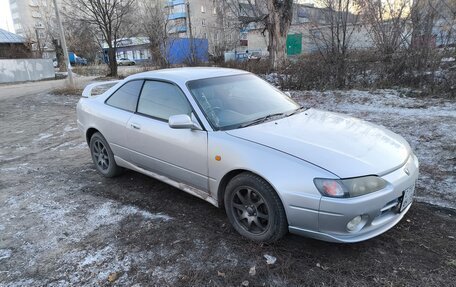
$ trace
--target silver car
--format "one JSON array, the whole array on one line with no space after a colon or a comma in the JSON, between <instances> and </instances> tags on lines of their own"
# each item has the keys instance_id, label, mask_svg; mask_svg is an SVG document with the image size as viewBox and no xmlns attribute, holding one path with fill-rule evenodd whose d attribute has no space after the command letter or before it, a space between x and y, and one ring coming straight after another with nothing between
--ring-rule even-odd
<instances>
[{"instance_id":1,"label":"silver car","mask_svg":"<svg viewBox=\"0 0 456 287\"><path fill-rule=\"evenodd\" d=\"M92 97L92 89L105 83L87 85L77 106L78 125L89 145L93 161L98 171L107 178L119 175L125 167L158 179L226 210L229 221L240 234L254 241L274 242L289 232L332 242L356 242L368 239L383 233L398 223L410 208L418 175L418 161L407 142L400 136L382 127L340 114L302 107L286 95L255 75L239 70L216 68L182 68L161 70L136 74L118 82L103 94Z\"/></svg>"},{"instance_id":2,"label":"silver car","mask_svg":"<svg viewBox=\"0 0 456 287\"><path fill-rule=\"evenodd\" d=\"M115 60L117 61L117 65L122 66L126 65L131 66L129 65L134 65L137 63L133 60L131 60L127 58L122 58Z\"/></svg>"}]
</instances>

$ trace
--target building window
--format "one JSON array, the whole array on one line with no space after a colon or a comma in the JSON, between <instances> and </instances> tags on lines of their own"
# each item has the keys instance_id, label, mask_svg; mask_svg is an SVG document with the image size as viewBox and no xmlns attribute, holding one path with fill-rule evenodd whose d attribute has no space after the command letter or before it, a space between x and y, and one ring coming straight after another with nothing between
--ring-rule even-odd
<instances>
[{"instance_id":1,"label":"building window","mask_svg":"<svg viewBox=\"0 0 456 287\"><path fill-rule=\"evenodd\" d=\"M204 13L206 12L205 6L203 5L201 5L201 12Z\"/></svg>"},{"instance_id":2,"label":"building window","mask_svg":"<svg viewBox=\"0 0 456 287\"><path fill-rule=\"evenodd\" d=\"M206 25L206 19L202 19L202 26L205 27Z\"/></svg>"},{"instance_id":3,"label":"building window","mask_svg":"<svg viewBox=\"0 0 456 287\"><path fill-rule=\"evenodd\" d=\"M206 39L207 39L207 33L205 33L207 32L203 33L203 38Z\"/></svg>"},{"instance_id":4,"label":"building window","mask_svg":"<svg viewBox=\"0 0 456 287\"><path fill-rule=\"evenodd\" d=\"M45 34L42 32L38 32L38 36L40 39L45 38Z\"/></svg>"}]
</instances>

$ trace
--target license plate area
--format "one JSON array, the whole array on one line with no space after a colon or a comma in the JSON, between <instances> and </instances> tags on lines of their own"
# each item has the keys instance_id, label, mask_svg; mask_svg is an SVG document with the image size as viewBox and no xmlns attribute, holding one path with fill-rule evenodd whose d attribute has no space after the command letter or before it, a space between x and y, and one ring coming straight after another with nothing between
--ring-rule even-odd
<instances>
[{"instance_id":1,"label":"license plate area","mask_svg":"<svg viewBox=\"0 0 456 287\"><path fill-rule=\"evenodd\" d=\"M401 203L400 212L402 212L408 206L412 203L415 189L415 184L411 186L403 191L402 201Z\"/></svg>"}]
</instances>

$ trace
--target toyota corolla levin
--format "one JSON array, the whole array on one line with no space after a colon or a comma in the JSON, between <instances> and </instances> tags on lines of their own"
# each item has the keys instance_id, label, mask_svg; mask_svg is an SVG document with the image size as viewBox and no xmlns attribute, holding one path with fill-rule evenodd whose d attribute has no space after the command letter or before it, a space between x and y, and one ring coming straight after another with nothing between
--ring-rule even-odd
<instances>
[{"instance_id":1,"label":"toyota corolla levin","mask_svg":"<svg viewBox=\"0 0 456 287\"><path fill-rule=\"evenodd\" d=\"M383 233L398 223L410 208L418 172L418 161L407 142L400 136L382 127L340 114L302 107L286 95L256 76L245 71L216 68L181 68L155 71L137 74L118 82L103 94L96 96L91 95L93 87L107 83L98 83L87 86L77 106L77 122L89 145L93 161L98 171L106 177L116 176L125 168L148 175L225 209L230 222L240 234L252 240L264 242L276 241L289 232L332 242L356 242L368 239Z\"/></svg>"}]
</instances>

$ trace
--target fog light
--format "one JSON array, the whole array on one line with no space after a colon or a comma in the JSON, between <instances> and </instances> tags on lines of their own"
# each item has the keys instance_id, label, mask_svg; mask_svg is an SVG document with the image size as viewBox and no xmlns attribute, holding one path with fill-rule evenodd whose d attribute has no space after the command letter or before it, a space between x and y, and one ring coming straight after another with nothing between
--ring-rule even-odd
<instances>
[{"instance_id":1,"label":"fog light","mask_svg":"<svg viewBox=\"0 0 456 287\"><path fill-rule=\"evenodd\" d=\"M355 217L347 223L347 230L351 232L356 231L362 228L363 223L362 216L359 215Z\"/></svg>"}]
</instances>

